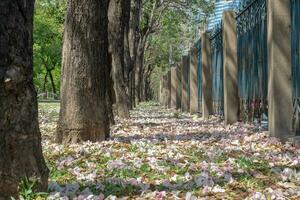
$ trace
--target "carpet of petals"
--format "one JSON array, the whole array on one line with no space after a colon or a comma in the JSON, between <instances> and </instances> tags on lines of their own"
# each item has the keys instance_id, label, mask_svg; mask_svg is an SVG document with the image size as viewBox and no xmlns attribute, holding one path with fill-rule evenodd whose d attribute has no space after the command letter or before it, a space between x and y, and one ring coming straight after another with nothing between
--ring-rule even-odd
<instances>
[{"instance_id":1,"label":"carpet of petals","mask_svg":"<svg viewBox=\"0 0 300 200\"><path fill-rule=\"evenodd\" d=\"M295 200L300 198L300 150L293 147L288 143L283 144L274 138L268 137L268 133L257 126L240 123L225 127L222 120L216 116L206 120L196 116L176 112L162 107L152 102L142 104L131 113L131 120L118 120L111 130L111 139L105 142L93 143L87 142L80 144L62 145L54 143L56 124L58 119L59 105L48 103L39 105L40 124L43 141L43 152L50 172L47 200L59 199L65 200L70 199L80 200L87 199L93 200L142 199L182 199L186 200L209 199L283 200L288 199Z\"/></svg>"}]
</instances>

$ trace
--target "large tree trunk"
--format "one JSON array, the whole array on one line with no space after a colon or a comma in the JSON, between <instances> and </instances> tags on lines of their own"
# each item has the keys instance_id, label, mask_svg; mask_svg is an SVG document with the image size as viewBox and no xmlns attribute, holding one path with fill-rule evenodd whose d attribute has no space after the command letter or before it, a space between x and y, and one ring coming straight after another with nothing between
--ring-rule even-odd
<instances>
[{"instance_id":1,"label":"large tree trunk","mask_svg":"<svg viewBox=\"0 0 300 200\"><path fill-rule=\"evenodd\" d=\"M135 107L136 105L136 90L135 86L136 86L135 82L136 67L135 62L136 64L136 57L138 44L139 38L139 31L141 12L142 0L132 0L132 4L130 17L129 30L129 44L130 52L132 67L133 68L131 74L131 89L130 87L131 94L131 98L130 96L132 106Z\"/></svg>"},{"instance_id":2,"label":"large tree trunk","mask_svg":"<svg viewBox=\"0 0 300 200\"><path fill-rule=\"evenodd\" d=\"M108 116L110 124L110 126L114 125L115 123L113 109L113 104L117 103L116 102L115 94L113 85L112 72L111 60L111 56L112 55L108 54L108 67L106 71L107 75L106 74L107 80L106 78L107 84L106 82L107 87L106 98L107 108ZM107 140L110 136L109 133L107 133L106 138Z\"/></svg>"},{"instance_id":3,"label":"large tree trunk","mask_svg":"<svg viewBox=\"0 0 300 200\"><path fill-rule=\"evenodd\" d=\"M130 85L130 74L133 68L133 67L130 54L129 37L129 28L130 16L131 0L124 0L124 41L124 75L127 94L130 94L130 89L129 91ZM129 100L129 107L131 107L131 103Z\"/></svg>"},{"instance_id":4,"label":"large tree trunk","mask_svg":"<svg viewBox=\"0 0 300 200\"><path fill-rule=\"evenodd\" d=\"M38 122L38 116L36 92L33 83L33 59L32 46L33 18L34 0L1 0L0 3L0 199L10 199L11 195L17 198L18 188L21 179L26 177L30 180L37 180L36 190L43 191L47 189L48 171L42 154L41 137Z\"/></svg>"},{"instance_id":5,"label":"large tree trunk","mask_svg":"<svg viewBox=\"0 0 300 200\"><path fill-rule=\"evenodd\" d=\"M109 121L107 113L106 100L106 91L108 59L108 48L107 33L108 23L107 14L108 4L107 0L69 0L65 24L62 64L61 93L61 106L57 134L57 141L65 143L74 143L88 140L93 142L105 140L105 138L108 134L109 130Z\"/></svg>"},{"instance_id":6,"label":"large tree trunk","mask_svg":"<svg viewBox=\"0 0 300 200\"><path fill-rule=\"evenodd\" d=\"M130 96L132 108L136 107L136 103L135 98L136 94L135 96L135 66L130 75L131 82L130 85L131 96Z\"/></svg>"},{"instance_id":7,"label":"large tree trunk","mask_svg":"<svg viewBox=\"0 0 300 200\"><path fill-rule=\"evenodd\" d=\"M129 118L129 114L128 103L129 99L126 91L126 87L124 81L124 76L123 72L124 66L124 28L125 24L124 19L124 0L110 0L109 7L108 17L109 21L109 38L110 50L112 61L113 80L116 97L116 101L117 113L120 118Z\"/></svg>"},{"instance_id":8,"label":"large tree trunk","mask_svg":"<svg viewBox=\"0 0 300 200\"><path fill-rule=\"evenodd\" d=\"M143 102L145 101L145 69L144 64L142 68L141 66L140 81L140 101Z\"/></svg>"},{"instance_id":9,"label":"large tree trunk","mask_svg":"<svg viewBox=\"0 0 300 200\"><path fill-rule=\"evenodd\" d=\"M141 38L139 43L138 45L136 58L135 69L135 90L136 100L137 102L141 102L142 100L142 91L143 83L142 81L143 71L144 57L145 43L143 38Z\"/></svg>"},{"instance_id":10,"label":"large tree trunk","mask_svg":"<svg viewBox=\"0 0 300 200\"><path fill-rule=\"evenodd\" d=\"M155 67L155 66L149 64L144 67L145 71L144 69L144 83L145 83L144 87L145 101L147 101L152 100L152 96L151 79L152 73Z\"/></svg>"}]
</instances>

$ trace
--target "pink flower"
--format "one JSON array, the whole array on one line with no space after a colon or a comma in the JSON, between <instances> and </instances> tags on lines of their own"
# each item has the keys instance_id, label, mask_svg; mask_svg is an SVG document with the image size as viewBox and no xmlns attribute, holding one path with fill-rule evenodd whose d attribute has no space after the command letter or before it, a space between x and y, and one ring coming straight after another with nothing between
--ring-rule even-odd
<instances>
[{"instance_id":1,"label":"pink flower","mask_svg":"<svg viewBox=\"0 0 300 200\"><path fill-rule=\"evenodd\" d=\"M159 191L161 192L156 192L155 197L157 199L164 199L162 198L166 197L166 192L164 191Z\"/></svg>"}]
</instances>

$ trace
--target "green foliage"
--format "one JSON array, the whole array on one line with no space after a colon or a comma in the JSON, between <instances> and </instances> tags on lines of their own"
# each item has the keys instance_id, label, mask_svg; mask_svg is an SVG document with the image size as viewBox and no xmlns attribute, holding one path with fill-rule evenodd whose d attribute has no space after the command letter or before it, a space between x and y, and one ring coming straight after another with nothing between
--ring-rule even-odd
<instances>
[{"instance_id":1,"label":"green foliage","mask_svg":"<svg viewBox=\"0 0 300 200\"><path fill-rule=\"evenodd\" d=\"M110 195L121 196L127 195L129 196L133 195L138 192L139 189L129 184L124 184L126 185L120 184L114 184L107 182L104 183L105 189L104 194L106 197Z\"/></svg>"},{"instance_id":2,"label":"green foliage","mask_svg":"<svg viewBox=\"0 0 300 200\"><path fill-rule=\"evenodd\" d=\"M140 171L144 173L150 172L151 171L151 167L147 164L143 164L140 168Z\"/></svg>"},{"instance_id":3,"label":"green foliage","mask_svg":"<svg viewBox=\"0 0 300 200\"><path fill-rule=\"evenodd\" d=\"M35 180L30 180L26 177L21 180L21 183L19 187L19 192L20 198L21 196L24 200L28 200L37 199L35 198L43 196L45 197L47 194L48 193L44 193L38 192L40 193L35 192L34 190L37 184L37 181Z\"/></svg>"},{"instance_id":4,"label":"green foliage","mask_svg":"<svg viewBox=\"0 0 300 200\"><path fill-rule=\"evenodd\" d=\"M240 185L241 186L246 189L253 189L257 190L262 191L264 190L266 186L266 182L264 180L256 178L248 174L243 174L245 175L242 175L238 177L238 181Z\"/></svg>"},{"instance_id":5,"label":"green foliage","mask_svg":"<svg viewBox=\"0 0 300 200\"><path fill-rule=\"evenodd\" d=\"M238 166L242 168L247 169L251 168L253 165L253 160L252 162L251 158L245 157L244 156L239 159L237 161Z\"/></svg>"},{"instance_id":6,"label":"green foliage","mask_svg":"<svg viewBox=\"0 0 300 200\"><path fill-rule=\"evenodd\" d=\"M157 4L156 10L152 8L156 0L149 0L144 4L141 25L142 30L146 27L148 20L153 16L155 23L153 30L149 36L148 41L148 47L145 53L145 66L151 66L155 67L151 77L151 88L155 90L153 94L158 94L160 77L168 71L170 67L179 64L181 61L182 54L186 54L191 45L199 38L199 29L204 27L208 17L214 8L214 4L212 0L192 0L188 1L176 0L164 0Z\"/></svg>"},{"instance_id":7,"label":"green foliage","mask_svg":"<svg viewBox=\"0 0 300 200\"><path fill-rule=\"evenodd\" d=\"M34 44L33 48L34 58L34 82L38 93L42 92L44 88L45 77L48 69L51 73L53 77L56 90L60 87L60 78L61 58L62 40L63 34L64 12L66 8L66 0L37 0L35 5L34 26L34 32L33 36ZM51 85L50 78L48 75L48 84L46 84L46 91L52 91L52 87Z\"/></svg>"}]
</instances>

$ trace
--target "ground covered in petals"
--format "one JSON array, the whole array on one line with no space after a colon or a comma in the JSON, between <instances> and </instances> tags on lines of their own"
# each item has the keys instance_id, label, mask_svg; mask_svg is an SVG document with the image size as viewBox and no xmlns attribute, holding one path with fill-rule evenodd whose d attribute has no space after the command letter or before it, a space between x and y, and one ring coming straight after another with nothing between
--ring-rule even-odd
<instances>
[{"instance_id":1,"label":"ground covered in petals","mask_svg":"<svg viewBox=\"0 0 300 200\"><path fill-rule=\"evenodd\" d=\"M99 143L89 143L66 145L59 145L54 142L56 123L58 119L59 104L44 103L39 105L39 109L44 155L50 171L49 190L47 195L48 199L136 199L183 199L187 200L202 199L255 199L259 200L280 199L300 199L300 151L294 148L289 144L282 144L273 138L269 138L267 132L256 126L239 123L228 127L224 127L222 119L215 117L205 121L199 117L180 113L162 107L154 103L143 103L131 113L132 119L124 121L117 120L117 124L111 130L111 140Z\"/></svg>"}]
</instances>

